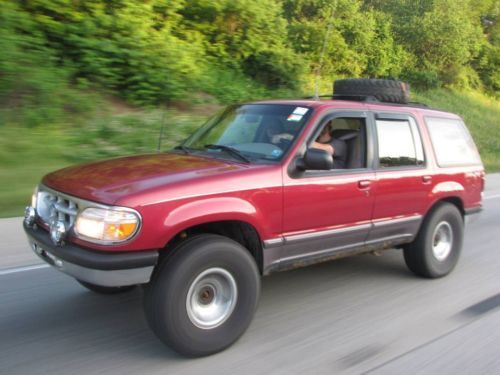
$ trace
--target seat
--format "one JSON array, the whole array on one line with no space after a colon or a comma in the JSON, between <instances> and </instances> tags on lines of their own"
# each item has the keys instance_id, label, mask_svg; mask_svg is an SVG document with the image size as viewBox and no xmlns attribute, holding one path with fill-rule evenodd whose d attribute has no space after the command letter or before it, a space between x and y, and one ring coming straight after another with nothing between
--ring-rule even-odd
<instances>
[{"instance_id":1,"label":"seat","mask_svg":"<svg viewBox=\"0 0 500 375\"><path fill-rule=\"evenodd\" d=\"M364 136L363 132L358 131L349 129L335 129L332 133L332 137L341 140L345 142L347 147L346 164L346 169L350 169L365 168L365 157Z\"/></svg>"}]
</instances>

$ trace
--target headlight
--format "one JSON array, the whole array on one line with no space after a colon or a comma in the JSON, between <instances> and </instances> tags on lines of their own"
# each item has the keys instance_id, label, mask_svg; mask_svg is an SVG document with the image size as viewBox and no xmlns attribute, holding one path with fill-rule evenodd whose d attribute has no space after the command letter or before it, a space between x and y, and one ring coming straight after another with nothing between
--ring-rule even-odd
<instances>
[{"instance_id":1,"label":"headlight","mask_svg":"<svg viewBox=\"0 0 500 375\"><path fill-rule=\"evenodd\" d=\"M78 237L93 242L110 244L125 241L133 237L138 230L140 225L140 218L138 214L127 210L123 210L99 208L87 208L78 214L75 225L75 232Z\"/></svg>"}]
</instances>

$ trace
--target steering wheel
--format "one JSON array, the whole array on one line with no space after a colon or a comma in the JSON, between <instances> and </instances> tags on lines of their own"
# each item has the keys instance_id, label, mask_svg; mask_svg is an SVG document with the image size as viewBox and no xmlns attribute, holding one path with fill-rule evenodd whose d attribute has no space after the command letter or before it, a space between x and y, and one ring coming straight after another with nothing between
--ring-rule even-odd
<instances>
[{"instance_id":1,"label":"steering wheel","mask_svg":"<svg viewBox=\"0 0 500 375\"><path fill-rule=\"evenodd\" d=\"M287 150L292 143L292 140L282 138L276 145L278 147L283 151Z\"/></svg>"}]
</instances>

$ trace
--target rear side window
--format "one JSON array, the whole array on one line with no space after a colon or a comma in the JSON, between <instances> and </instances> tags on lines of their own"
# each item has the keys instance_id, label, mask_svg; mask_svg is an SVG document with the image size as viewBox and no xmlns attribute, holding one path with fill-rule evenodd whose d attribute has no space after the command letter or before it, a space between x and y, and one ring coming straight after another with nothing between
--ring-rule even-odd
<instances>
[{"instance_id":1,"label":"rear side window","mask_svg":"<svg viewBox=\"0 0 500 375\"><path fill-rule=\"evenodd\" d=\"M420 135L413 120L410 119L406 120L377 120L376 124L378 140L379 168L403 167L412 167L424 165L424 155Z\"/></svg>"},{"instance_id":2,"label":"rear side window","mask_svg":"<svg viewBox=\"0 0 500 375\"><path fill-rule=\"evenodd\" d=\"M465 125L461 120L438 118L433 118L427 117L426 120L427 127L430 134L438 165L441 167L446 167L462 165L473 165L482 163L472 138L469 133Z\"/></svg>"}]
</instances>

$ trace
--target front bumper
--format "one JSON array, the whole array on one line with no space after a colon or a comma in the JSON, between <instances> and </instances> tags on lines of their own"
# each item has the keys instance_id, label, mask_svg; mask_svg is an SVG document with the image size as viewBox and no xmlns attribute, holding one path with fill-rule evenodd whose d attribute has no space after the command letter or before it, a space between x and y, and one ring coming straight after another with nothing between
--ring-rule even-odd
<instances>
[{"instance_id":1,"label":"front bumper","mask_svg":"<svg viewBox=\"0 0 500 375\"><path fill-rule=\"evenodd\" d=\"M152 251L109 253L105 253L101 251L94 251L70 244L66 244L62 246L56 246L52 243L49 233L43 229L36 226L31 227L22 223L33 251L43 260L55 268L79 280L98 285L111 287L132 285L148 283L158 259L159 254L157 250Z\"/></svg>"}]
</instances>

